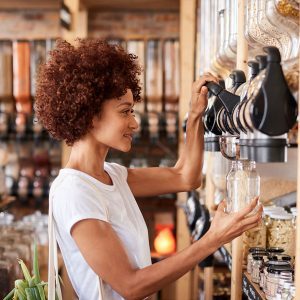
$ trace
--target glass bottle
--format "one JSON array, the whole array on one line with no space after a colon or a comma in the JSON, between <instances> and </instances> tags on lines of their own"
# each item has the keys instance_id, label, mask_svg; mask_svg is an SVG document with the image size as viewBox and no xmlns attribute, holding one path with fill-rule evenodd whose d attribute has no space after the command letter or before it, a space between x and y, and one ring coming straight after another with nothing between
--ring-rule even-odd
<instances>
[{"instance_id":1,"label":"glass bottle","mask_svg":"<svg viewBox=\"0 0 300 300\"><path fill-rule=\"evenodd\" d=\"M237 212L247 206L253 198L259 196L260 192L260 178L256 170L255 162L245 160L236 161L236 168L231 170L228 175L226 179L227 183L227 193L228 201L230 204L230 212Z\"/></svg>"},{"instance_id":2,"label":"glass bottle","mask_svg":"<svg viewBox=\"0 0 300 300\"><path fill-rule=\"evenodd\" d=\"M232 211L232 200L234 197L233 193L233 189L231 187L231 183L234 182L234 176L237 169L237 163L236 161L232 161L231 166L231 168L228 173L226 177L227 196L227 200L226 198L227 203L226 212L229 213Z\"/></svg>"}]
</instances>

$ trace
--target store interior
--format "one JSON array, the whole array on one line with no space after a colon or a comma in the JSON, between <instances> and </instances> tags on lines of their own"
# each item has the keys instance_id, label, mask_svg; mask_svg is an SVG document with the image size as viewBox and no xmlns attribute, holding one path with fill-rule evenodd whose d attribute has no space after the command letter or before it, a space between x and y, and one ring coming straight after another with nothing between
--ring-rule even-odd
<instances>
[{"instance_id":1,"label":"store interior","mask_svg":"<svg viewBox=\"0 0 300 300\"><path fill-rule=\"evenodd\" d=\"M219 84L208 85L208 105L202 119L204 126L204 159L201 188L186 193L170 194L136 199L148 228L152 262L156 263L185 248L205 234L220 202L226 197L228 213L239 212L256 195L264 207L263 220L259 225L218 250L181 278L151 296L150 300L285 299L300 299L300 222L297 218L297 204L300 200L296 190L300 183L298 154L299 45L299 18L300 0L113 0L45 0L0 0L0 239L0 299L4 298L15 286L15 280L24 278L18 259L22 259L30 271L33 267L34 255L38 255L41 280L47 282L48 266L48 200L50 185L68 160L70 148L62 142L54 140L40 124L34 114L35 82L40 64L45 63L50 51L55 48L55 41L60 38L74 44L76 38L92 38L103 39L137 56L143 71L140 76L142 102L135 105L135 113L139 128L134 137L132 150L126 154L111 149L107 160L130 168L162 166L173 167L185 143L186 122L193 81L208 71L219 79ZM61 256L59 255L59 272L63 282L63 300L78 300L70 282Z\"/></svg>"}]
</instances>

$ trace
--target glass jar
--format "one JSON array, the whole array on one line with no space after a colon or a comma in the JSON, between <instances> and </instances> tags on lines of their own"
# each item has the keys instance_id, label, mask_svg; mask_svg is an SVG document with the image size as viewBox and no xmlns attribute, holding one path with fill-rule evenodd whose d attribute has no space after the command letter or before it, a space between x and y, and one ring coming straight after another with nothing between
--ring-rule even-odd
<instances>
[{"instance_id":1,"label":"glass jar","mask_svg":"<svg viewBox=\"0 0 300 300\"><path fill-rule=\"evenodd\" d=\"M272 268L279 266L284 266L287 268L291 268L291 266L288 262L280 261L268 261L264 263L263 270L261 270L260 279L260 288L266 293L267 286L266 285L266 279L268 275L269 266L270 267L274 267Z\"/></svg>"},{"instance_id":2,"label":"glass jar","mask_svg":"<svg viewBox=\"0 0 300 300\"><path fill-rule=\"evenodd\" d=\"M278 291L276 296L281 300L286 300L290 299L288 298L290 291L290 289L293 284L293 282L291 281L287 281L283 279L281 279L279 283Z\"/></svg>"},{"instance_id":3,"label":"glass jar","mask_svg":"<svg viewBox=\"0 0 300 300\"><path fill-rule=\"evenodd\" d=\"M249 250L250 247L254 247L255 246L265 248L266 246L267 233L265 224L261 221L260 225L252 229L248 230L244 232L242 237L243 241L243 263L247 265L247 254Z\"/></svg>"},{"instance_id":4,"label":"glass jar","mask_svg":"<svg viewBox=\"0 0 300 300\"><path fill-rule=\"evenodd\" d=\"M247 271L250 275L251 273L253 257L252 254L259 253L259 252L265 254L266 252L264 248L260 247L251 247L248 252L247 259Z\"/></svg>"},{"instance_id":5,"label":"glass jar","mask_svg":"<svg viewBox=\"0 0 300 300\"><path fill-rule=\"evenodd\" d=\"M260 269L263 263L263 257L261 256L253 256L253 260L251 274L251 280L255 283L259 283L260 279Z\"/></svg>"},{"instance_id":6,"label":"glass jar","mask_svg":"<svg viewBox=\"0 0 300 300\"><path fill-rule=\"evenodd\" d=\"M220 152L214 152L213 156L213 164L212 181L214 185L215 189L214 198L214 202L217 206L225 197L226 185L226 174L228 173L229 169L229 165L228 160L225 159Z\"/></svg>"},{"instance_id":7,"label":"glass jar","mask_svg":"<svg viewBox=\"0 0 300 300\"><path fill-rule=\"evenodd\" d=\"M260 177L256 170L256 166L255 162L251 161L244 160L236 161L236 165L233 164L231 169L226 179L227 189L227 198L230 205L230 212L237 212L247 206L253 198L259 196L260 192Z\"/></svg>"},{"instance_id":8,"label":"glass jar","mask_svg":"<svg viewBox=\"0 0 300 300\"><path fill-rule=\"evenodd\" d=\"M294 247L291 241L295 240L295 233L293 224L292 220L293 218L291 214L281 214L275 213L277 214L271 214L271 221L269 227L269 233L267 243L268 247L279 247L283 249L285 253L291 256L294 256Z\"/></svg>"},{"instance_id":9,"label":"glass jar","mask_svg":"<svg viewBox=\"0 0 300 300\"><path fill-rule=\"evenodd\" d=\"M229 187L229 183L234 182L234 179L235 173L237 169L237 161L232 161L231 163L231 167L228 173L227 172L226 181L226 187L227 197L226 201L227 203L226 212L229 213L232 211L232 200L234 197L232 193L234 191L230 188Z\"/></svg>"},{"instance_id":10,"label":"glass jar","mask_svg":"<svg viewBox=\"0 0 300 300\"><path fill-rule=\"evenodd\" d=\"M277 266L275 267L269 267L268 269L268 273L266 277L266 288L265 292L266 298L268 300L273 300L276 296L277 291L279 286L279 283L280 279L286 279L287 281L291 281L293 272L289 267L281 266Z\"/></svg>"}]
</instances>

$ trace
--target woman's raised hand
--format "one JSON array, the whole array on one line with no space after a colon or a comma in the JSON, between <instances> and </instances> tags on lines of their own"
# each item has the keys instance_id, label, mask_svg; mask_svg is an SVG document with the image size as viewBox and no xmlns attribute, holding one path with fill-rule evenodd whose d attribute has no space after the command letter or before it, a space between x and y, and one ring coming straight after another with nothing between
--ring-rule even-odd
<instances>
[{"instance_id":1,"label":"woman's raised hand","mask_svg":"<svg viewBox=\"0 0 300 300\"><path fill-rule=\"evenodd\" d=\"M198 117L198 116L203 114L206 108L207 104L207 96L208 90L206 86L204 85L208 82L213 81L217 83L218 83L218 79L210 73L206 73L193 83L192 88L192 95L190 105L190 110L189 115L194 114Z\"/></svg>"},{"instance_id":2,"label":"woman's raised hand","mask_svg":"<svg viewBox=\"0 0 300 300\"><path fill-rule=\"evenodd\" d=\"M235 238L241 235L243 232L253 228L259 225L262 219L262 214L263 208L261 204L256 207L258 202L258 198L254 198L249 205L240 211L235 213L226 213L225 210L226 205L226 201L224 200L220 203L213 219L209 230L210 234L214 237L219 244L221 246L231 241Z\"/></svg>"}]
</instances>

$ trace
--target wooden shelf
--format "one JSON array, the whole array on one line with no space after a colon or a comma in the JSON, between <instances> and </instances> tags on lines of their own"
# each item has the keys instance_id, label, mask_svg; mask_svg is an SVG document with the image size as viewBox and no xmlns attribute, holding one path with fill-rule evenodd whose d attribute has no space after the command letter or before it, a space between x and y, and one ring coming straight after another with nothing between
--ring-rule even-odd
<instances>
[{"instance_id":1,"label":"wooden shelf","mask_svg":"<svg viewBox=\"0 0 300 300\"><path fill-rule=\"evenodd\" d=\"M130 0L132 1L124 0L113 0L115 1L107 0L82 0L81 3L88 9L98 10L119 11L125 11L123 10L132 11L137 11L141 10L146 11L179 11L179 0Z\"/></svg>"},{"instance_id":2,"label":"wooden shelf","mask_svg":"<svg viewBox=\"0 0 300 300\"><path fill-rule=\"evenodd\" d=\"M0 0L0 9L3 10L30 10L35 9L52 10L56 10L60 9L61 5L61 1L57 0L49 0L45 1L37 0L25 0L27 1L21 0L12 0L8 1L4 0Z\"/></svg>"},{"instance_id":3,"label":"wooden shelf","mask_svg":"<svg viewBox=\"0 0 300 300\"><path fill-rule=\"evenodd\" d=\"M12 196L7 196L7 197L0 201L0 211L3 211L4 210L11 204L16 200L16 197Z\"/></svg>"},{"instance_id":4,"label":"wooden shelf","mask_svg":"<svg viewBox=\"0 0 300 300\"><path fill-rule=\"evenodd\" d=\"M243 294L247 296L249 300L265 300L266 298L263 292L260 290L259 285L252 282L251 277L246 271L243 271L242 280L242 286ZM229 247L229 244L225 244L227 245L222 246L219 250L229 270L231 270L232 266L232 258Z\"/></svg>"}]
</instances>

